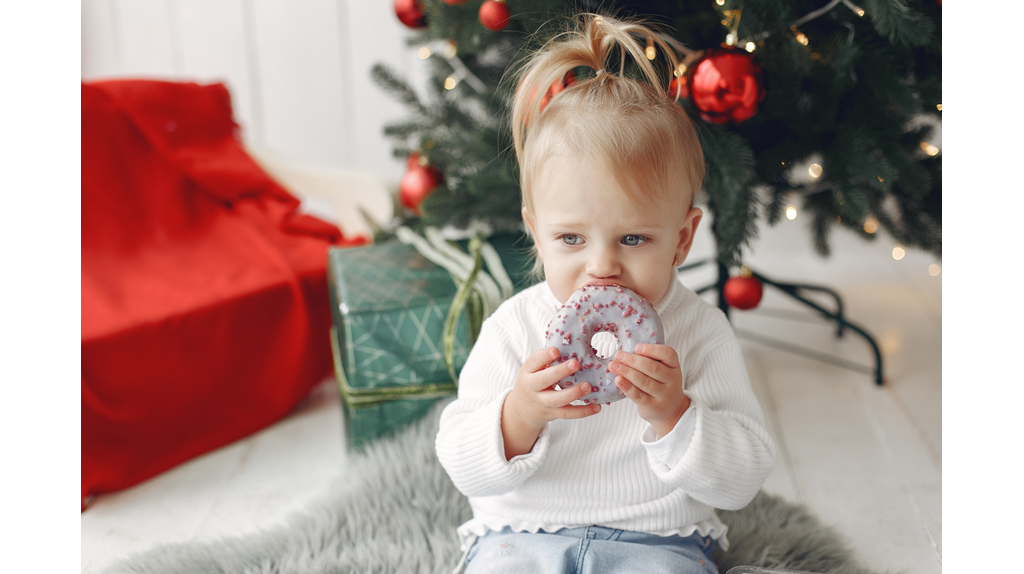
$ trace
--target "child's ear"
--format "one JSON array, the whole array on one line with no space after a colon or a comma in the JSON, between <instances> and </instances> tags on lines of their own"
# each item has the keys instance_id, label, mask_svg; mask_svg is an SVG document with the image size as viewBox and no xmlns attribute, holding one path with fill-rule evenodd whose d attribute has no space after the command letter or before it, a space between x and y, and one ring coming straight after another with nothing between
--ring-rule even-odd
<instances>
[{"instance_id":1,"label":"child's ear","mask_svg":"<svg viewBox=\"0 0 1024 574\"><path fill-rule=\"evenodd\" d=\"M679 232L679 241L676 251L679 256L679 262L682 263L685 259L691 247L697 229L703 214L701 209L694 207L689 210L685 216L683 226Z\"/></svg>"}]
</instances>

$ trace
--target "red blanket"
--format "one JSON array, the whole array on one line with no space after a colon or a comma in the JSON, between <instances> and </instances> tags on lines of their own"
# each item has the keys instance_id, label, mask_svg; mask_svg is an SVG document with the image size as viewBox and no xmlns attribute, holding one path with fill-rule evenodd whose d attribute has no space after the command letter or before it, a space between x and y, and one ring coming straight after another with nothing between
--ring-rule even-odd
<instances>
[{"instance_id":1,"label":"red blanket","mask_svg":"<svg viewBox=\"0 0 1024 574\"><path fill-rule=\"evenodd\" d=\"M82 178L82 508L91 495L128 487L195 456L245 436L285 416L332 368L328 332L331 319L325 273L327 250L333 244L366 243L362 236L346 240L335 226L296 211L299 202L269 176L243 151L232 116L228 91L222 86L135 80L83 83L81 96Z\"/></svg>"}]
</instances>

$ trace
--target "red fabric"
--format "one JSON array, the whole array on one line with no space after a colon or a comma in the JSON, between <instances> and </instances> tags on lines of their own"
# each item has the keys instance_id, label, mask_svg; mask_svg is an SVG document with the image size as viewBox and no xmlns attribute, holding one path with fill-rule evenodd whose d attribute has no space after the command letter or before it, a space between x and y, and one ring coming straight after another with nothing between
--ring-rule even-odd
<instances>
[{"instance_id":1,"label":"red fabric","mask_svg":"<svg viewBox=\"0 0 1024 574\"><path fill-rule=\"evenodd\" d=\"M325 268L329 245L367 243L363 237L346 240L335 226L295 211L299 202L261 169L239 144L227 89L222 85L127 80L83 83L81 96L82 178L82 508L90 495L126 488L195 456L241 438L284 417L332 368L328 331L331 322Z\"/></svg>"}]
</instances>

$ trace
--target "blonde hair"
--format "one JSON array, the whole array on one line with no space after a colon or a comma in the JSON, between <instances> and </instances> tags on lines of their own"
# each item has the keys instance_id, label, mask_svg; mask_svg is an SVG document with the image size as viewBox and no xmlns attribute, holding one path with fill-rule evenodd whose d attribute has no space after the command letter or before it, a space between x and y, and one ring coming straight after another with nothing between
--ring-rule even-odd
<instances>
[{"instance_id":1,"label":"blonde hair","mask_svg":"<svg viewBox=\"0 0 1024 574\"><path fill-rule=\"evenodd\" d=\"M633 200L682 200L687 210L691 207L704 179L704 159L694 125L666 88L679 62L673 47L647 23L583 13L571 23L569 30L554 37L526 62L512 106L513 143L520 168L523 210L532 215L535 184L545 164L552 157L568 157L607 163L621 186ZM541 101L551 86L563 81L567 74L580 67L595 69L595 74L566 87L544 105ZM654 46L663 57L652 62L644 54L647 46ZM617 72L605 68L618 55ZM627 76L627 59L634 65Z\"/></svg>"}]
</instances>

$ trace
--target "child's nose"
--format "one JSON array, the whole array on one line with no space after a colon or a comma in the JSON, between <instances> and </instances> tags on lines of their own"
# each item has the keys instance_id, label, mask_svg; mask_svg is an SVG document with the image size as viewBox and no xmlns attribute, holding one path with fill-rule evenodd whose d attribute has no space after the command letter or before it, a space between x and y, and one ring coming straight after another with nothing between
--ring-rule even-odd
<instances>
[{"instance_id":1,"label":"child's nose","mask_svg":"<svg viewBox=\"0 0 1024 574\"><path fill-rule=\"evenodd\" d=\"M587 269L587 273L591 276L600 278L617 276L620 271L620 265L617 256L612 249L604 248L599 248L594 250L588 262Z\"/></svg>"}]
</instances>

